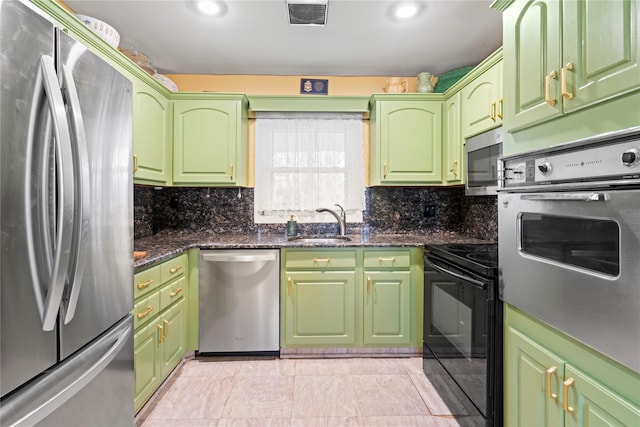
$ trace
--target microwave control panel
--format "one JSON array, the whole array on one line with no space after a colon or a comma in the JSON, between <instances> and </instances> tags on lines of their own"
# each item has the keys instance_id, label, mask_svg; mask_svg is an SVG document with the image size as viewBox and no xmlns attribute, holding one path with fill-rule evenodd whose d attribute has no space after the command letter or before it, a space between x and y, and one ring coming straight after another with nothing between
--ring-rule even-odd
<instances>
[{"instance_id":1,"label":"microwave control panel","mask_svg":"<svg viewBox=\"0 0 640 427\"><path fill-rule=\"evenodd\" d=\"M603 143L565 148L551 149L547 152L538 152L501 159L500 182L502 188L566 183L571 182L590 182L621 181L631 183L636 181L640 182L640 139L633 139L612 143Z\"/></svg>"}]
</instances>

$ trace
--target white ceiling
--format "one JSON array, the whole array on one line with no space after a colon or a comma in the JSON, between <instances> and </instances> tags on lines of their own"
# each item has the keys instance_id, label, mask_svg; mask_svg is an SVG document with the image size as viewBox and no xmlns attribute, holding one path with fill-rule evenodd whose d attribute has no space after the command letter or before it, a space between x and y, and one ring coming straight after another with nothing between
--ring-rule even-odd
<instances>
[{"instance_id":1,"label":"white ceiling","mask_svg":"<svg viewBox=\"0 0 640 427\"><path fill-rule=\"evenodd\" d=\"M153 65L163 74L236 74L370 76L411 76L425 70L437 75L467 65L476 65L502 44L502 18L499 12L489 8L493 0L426 0L421 14L412 20L401 22L390 19L389 10L396 1L370 0L329 0L327 25L323 27L289 27L285 0L227 0L227 14L219 18L210 18L197 14L190 2L181 0L66 0L66 4L76 12L98 18L113 26L121 35L120 48L134 48L150 57Z\"/></svg>"}]
</instances>

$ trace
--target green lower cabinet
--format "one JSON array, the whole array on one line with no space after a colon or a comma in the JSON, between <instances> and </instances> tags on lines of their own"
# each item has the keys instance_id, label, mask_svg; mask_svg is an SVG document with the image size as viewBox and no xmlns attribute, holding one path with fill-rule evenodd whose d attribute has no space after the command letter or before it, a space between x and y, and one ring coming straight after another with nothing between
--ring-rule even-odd
<instances>
[{"instance_id":1,"label":"green lower cabinet","mask_svg":"<svg viewBox=\"0 0 640 427\"><path fill-rule=\"evenodd\" d=\"M285 310L286 334L285 340L287 344L295 344L314 345L321 344L352 345L356 342L355 323L356 312L355 307L355 272L340 272L323 271L319 272L286 272L287 285L286 304Z\"/></svg>"},{"instance_id":2,"label":"green lower cabinet","mask_svg":"<svg viewBox=\"0 0 640 427\"><path fill-rule=\"evenodd\" d=\"M505 372L505 426L640 426L640 374L625 368L551 328L505 304Z\"/></svg>"},{"instance_id":3,"label":"green lower cabinet","mask_svg":"<svg viewBox=\"0 0 640 427\"><path fill-rule=\"evenodd\" d=\"M282 249L281 254L281 348L342 348L346 347L411 348L422 349L423 261L423 250L419 248L307 248L303 249Z\"/></svg>"},{"instance_id":4,"label":"green lower cabinet","mask_svg":"<svg viewBox=\"0 0 640 427\"><path fill-rule=\"evenodd\" d=\"M597 426L640 426L640 409L626 401L587 375L568 364L565 369L565 382L563 386L566 390L565 399L567 400L565 416L565 425L570 426L590 427Z\"/></svg>"},{"instance_id":5,"label":"green lower cabinet","mask_svg":"<svg viewBox=\"0 0 640 427\"><path fill-rule=\"evenodd\" d=\"M364 344L411 345L411 295L410 291L411 275L409 271L400 272L365 272L366 280L364 299Z\"/></svg>"},{"instance_id":6,"label":"green lower cabinet","mask_svg":"<svg viewBox=\"0 0 640 427\"><path fill-rule=\"evenodd\" d=\"M133 311L135 328L134 343L135 393L134 402L134 410L138 412L185 355L190 341L189 319L190 283L188 256L184 253L162 263L146 269L135 274L134 285L136 298Z\"/></svg>"},{"instance_id":7,"label":"green lower cabinet","mask_svg":"<svg viewBox=\"0 0 640 427\"><path fill-rule=\"evenodd\" d=\"M147 400L155 391L161 382L160 367L158 363L159 342L162 335L155 322L137 331L134 337L135 392L134 408L137 412Z\"/></svg>"},{"instance_id":8,"label":"green lower cabinet","mask_svg":"<svg viewBox=\"0 0 640 427\"><path fill-rule=\"evenodd\" d=\"M506 345L507 358L506 387L505 395L508 401L505 424L509 426L563 426L563 412L558 398L562 384L564 365L562 360L515 329L509 327L507 330Z\"/></svg>"},{"instance_id":9,"label":"green lower cabinet","mask_svg":"<svg viewBox=\"0 0 640 427\"><path fill-rule=\"evenodd\" d=\"M160 317L162 321L163 335L161 350L161 369L162 377L165 378L184 356L186 344L186 303L184 297L171 308L162 313Z\"/></svg>"}]
</instances>

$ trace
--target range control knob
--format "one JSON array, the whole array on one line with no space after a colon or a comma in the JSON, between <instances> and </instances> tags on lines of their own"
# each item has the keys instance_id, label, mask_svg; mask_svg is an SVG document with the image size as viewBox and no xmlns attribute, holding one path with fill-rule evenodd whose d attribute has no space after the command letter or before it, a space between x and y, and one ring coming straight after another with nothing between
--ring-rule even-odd
<instances>
[{"instance_id":1,"label":"range control knob","mask_svg":"<svg viewBox=\"0 0 640 427\"><path fill-rule=\"evenodd\" d=\"M640 151L634 148L633 148L624 152L621 159L622 163L626 166L634 166L640 163Z\"/></svg>"},{"instance_id":2,"label":"range control knob","mask_svg":"<svg viewBox=\"0 0 640 427\"><path fill-rule=\"evenodd\" d=\"M540 172L543 176L546 176L550 174L552 170L552 166L549 162L546 162L539 164L537 167Z\"/></svg>"}]
</instances>

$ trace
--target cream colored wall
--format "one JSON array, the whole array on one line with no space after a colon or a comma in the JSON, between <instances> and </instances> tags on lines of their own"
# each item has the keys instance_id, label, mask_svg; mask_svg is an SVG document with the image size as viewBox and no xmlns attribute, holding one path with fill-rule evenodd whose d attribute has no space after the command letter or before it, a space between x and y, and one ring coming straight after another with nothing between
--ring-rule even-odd
<instances>
[{"instance_id":1,"label":"cream colored wall","mask_svg":"<svg viewBox=\"0 0 640 427\"><path fill-rule=\"evenodd\" d=\"M383 93L388 77L357 76L353 77L335 76L282 76L260 75L212 75L190 74L166 74L169 78L175 82L180 91L187 91L238 92L250 95L300 95L300 78L328 79L328 96L368 96L374 93ZM417 90L417 76L402 77L407 80L408 92L414 94ZM320 95L308 95L312 96L322 96Z\"/></svg>"}]
</instances>

